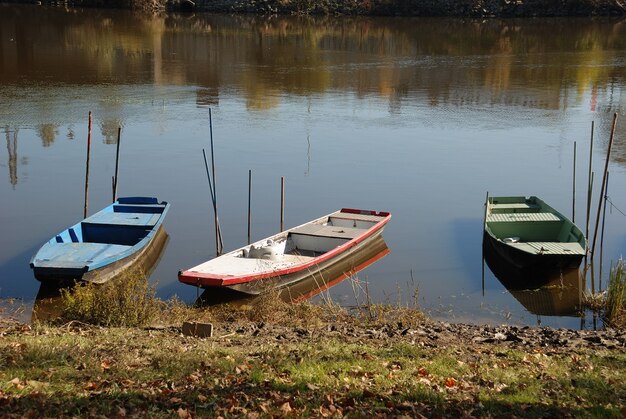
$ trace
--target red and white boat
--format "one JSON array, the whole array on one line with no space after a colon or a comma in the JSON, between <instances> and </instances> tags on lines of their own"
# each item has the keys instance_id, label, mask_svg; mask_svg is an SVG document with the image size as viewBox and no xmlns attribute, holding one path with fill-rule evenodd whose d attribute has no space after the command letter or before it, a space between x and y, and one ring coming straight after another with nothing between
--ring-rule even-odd
<instances>
[{"instance_id":1,"label":"red and white boat","mask_svg":"<svg viewBox=\"0 0 626 419\"><path fill-rule=\"evenodd\" d=\"M189 269L180 271L178 277L180 282L204 288L227 288L250 295L257 295L269 290L282 288L294 284L333 266L367 247L380 235L391 217L391 213L345 208L222 255Z\"/></svg>"}]
</instances>

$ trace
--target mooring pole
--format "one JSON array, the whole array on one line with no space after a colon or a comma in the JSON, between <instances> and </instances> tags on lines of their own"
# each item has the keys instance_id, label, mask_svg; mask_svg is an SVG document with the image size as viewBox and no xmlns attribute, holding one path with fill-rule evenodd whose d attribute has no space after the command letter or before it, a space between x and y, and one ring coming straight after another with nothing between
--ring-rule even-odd
<instances>
[{"instance_id":1,"label":"mooring pole","mask_svg":"<svg viewBox=\"0 0 626 419\"><path fill-rule=\"evenodd\" d=\"M598 227L600 219L600 215L603 204L603 201L605 192L606 180L608 171L608 167L610 159L610 155L614 137L618 115L617 112L614 115L608 147L604 170L602 183L600 191L600 196L599 203L597 211L596 224L595 224L593 241L591 253L592 262L595 255L595 248L597 236Z\"/></svg>"},{"instance_id":2,"label":"mooring pole","mask_svg":"<svg viewBox=\"0 0 626 419\"><path fill-rule=\"evenodd\" d=\"M113 189L113 202L115 202L117 198L118 181L119 161L120 148L121 136L121 126L118 126L117 144L116 151L115 173Z\"/></svg>"},{"instance_id":3,"label":"mooring pole","mask_svg":"<svg viewBox=\"0 0 626 419\"><path fill-rule=\"evenodd\" d=\"M89 178L90 156L91 135L92 129L92 112L89 110L88 125L87 151L86 164L85 187L84 208L84 215L83 219L87 217L88 207L88 190Z\"/></svg>"},{"instance_id":4,"label":"mooring pole","mask_svg":"<svg viewBox=\"0 0 626 419\"><path fill-rule=\"evenodd\" d=\"M248 184L248 234L247 236L248 240L248 244L252 243L251 242L251 195L252 177L251 173L252 173L251 169L249 169Z\"/></svg>"},{"instance_id":5,"label":"mooring pole","mask_svg":"<svg viewBox=\"0 0 626 419\"><path fill-rule=\"evenodd\" d=\"M214 188L214 184L212 184L211 177L207 161L206 153L203 148L203 154L205 167L211 196L211 200L214 211L215 236L216 252L216 256L219 256L221 253L221 239L219 231L220 231L219 224L219 220L217 215L217 211L215 199Z\"/></svg>"},{"instance_id":6,"label":"mooring pole","mask_svg":"<svg viewBox=\"0 0 626 419\"><path fill-rule=\"evenodd\" d=\"M573 166L573 176L572 197L572 222L575 222L575 211L576 189L576 159L577 145L576 141L574 141L574 145Z\"/></svg>"},{"instance_id":7,"label":"mooring pole","mask_svg":"<svg viewBox=\"0 0 626 419\"><path fill-rule=\"evenodd\" d=\"M589 155L588 181L587 205L586 212L586 227L585 236L588 240L589 234L590 216L591 208L592 190L593 180L592 165L594 133L594 121L592 121L591 126L590 146Z\"/></svg>"},{"instance_id":8,"label":"mooring pole","mask_svg":"<svg viewBox=\"0 0 626 419\"><path fill-rule=\"evenodd\" d=\"M285 176L281 177L281 198L280 219L280 232L284 231L284 196L285 188L284 177Z\"/></svg>"},{"instance_id":9,"label":"mooring pole","mask_svg":"<svg viewBox=\"0 0 626 419\"><path fill-rule=\"evenodd\" d=\"M213 179L213 202L214 210L215 226L216 242L217 256L221 255L223 250L223 242L221 234L221 229L219 223L217 200L216 181L216 174L214 146L213 136L212 121L212 112L210 107L209 110L209 121L210 135L211 157L211 168Z\"/></svg>"},{"instance_id":10,"label":"mooring pole","mask_svg":"<svg viewBox=\"0 0 626 419\"><path fill-rule=\"evenodd\" d=\"M602 222L600 242L600 261L599 276L601 281L602 277L603 259L603 244L605 227L606 207L608 198L609 172L607 172L606 183L606 189L604 197L604 205L603 209Z\"/></svg>"}]
</instances>

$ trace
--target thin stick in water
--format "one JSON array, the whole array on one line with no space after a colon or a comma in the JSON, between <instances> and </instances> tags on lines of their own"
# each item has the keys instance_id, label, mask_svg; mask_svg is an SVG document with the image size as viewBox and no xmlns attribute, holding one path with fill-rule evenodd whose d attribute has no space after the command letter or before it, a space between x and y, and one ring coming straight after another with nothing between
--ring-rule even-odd
<instances>
[{"instance_id":1,"label":"thin stick in water","mask_svg":"<svg viewBox=\"0 0 626 419\"><path fill-rule=\"evenodd\" d=\"M87 217L88 207L88 190L89 178L90 156L91 135L92 131L92 113L90 110L88 120L88 128L87 151L86 164L85 187L84 211L84 215L83 219Z\"/></svg>"},{"instance_id":2,"label":"thin stick in water","mask_svg":"<svg viewBox=\"0 0 626 419\"><path fill-rule=\"evenodd\" d=\"M216 245L216 251L218 256L222 254L223 248L223 243L219 221L218 212L217 200L216 181L216 171L215 162L214 143L213 139L212 118L212 112L210 107L209 110L209 121L210 135L211 157L211 165L213 180L213 193L212 193L214 212L215 225Z\"/></svg>"},{"instance_id":3,"label":"thin stick in water","mask_svg":"<svg viewBox=\"0 0 626 419\"><path fill-rule=\"evenodd\" d=\"M281 177L281 197L280 218L280 232L284 231L284 205L285 199L284 201L285 196L284 192L285 190L285 186L284 177Z\"/></svg>"},{"instance_id":4,"label":"thin stick in water","mask_svg":"<svg viewBox=\"0 0 626 419\"><path fill-rule=\"evenodd\" d=\"M587 204L586 219L586 226L585 237L588 238L589 236L590 214L591 210L592 188L593 182L592 163L593 151L594 129L594 121L592 121L591 126L590 148L589 153L588 185Z\"/></svg>"},{"instance_id":5,"label":"thin stick in water","mask_svg":"<svg viewBox=\"0 0 626 419\"><path fill-rule=\"evenodd\" d=\"M251 242L251 198L252 176L252 172L249 168L248 187L248 235L248 244L252 243Z\"/></svg>"},{"instance_id":6,"label":"thin stick in water","mask_svg":"<svg viewBox=\"0 0 626 419\"><path fill-rule=\"evenodd\" d=\"M604 200L605 200L604 205L602 218L602 222L600 242L600 259L599 276L601 281L602 277L603 257L603 244L605 227L606 207L606 202L608 198L609 172L607 172L606 185Z\"/></svg>"},{"instance_id":7,"label":"thin stick in water","mask_svg":"<svg viewBox=\"0 0 626 419\"><path fill-rule=\"evenodd\" d=\"M219 221L217 215L217 211L215 199L214 187L209 169L206 154L205 149L203 149L203 154L205 166L211 197L211 202L213 207L214 213L215 234L216 254L218 256L220 255L222 250L221 241L221 237L219 233L220 230L219 225Z\"/></svg>"},{"instance_id":8,"label":"thin stick in water","mask_svg":"<svg viewBox=\"0 0 626 419\"><path fill-rule=\"evenodd\" d=\"M592 262L595 255L595 248L600 218L601 209L602 209L605 190L606 180L608 171L608 167L610 159L611 150L613 142L616 126L618 114L614 112L614 115L608 147L604 170L602 183L600 191L600 198L598 207L597 212L596 222L594 230L594 234L591 252L591 256Z\"/></svg>"},{"instance_id":9,"label":"thin stick in water","mask_svg":"<svg viewBox=\"0 0 626 419\"><path fill-rule=\"evenodd\" d=\"M572 196L572 222L575 222L575 212L576 190L576 159L577 145L576 141L574 141L574 145L573 166L573 175Z\"/></svg>"},{"instance_id":10,"label":"thin stick in water","mask_svg":"<svg viewBox=\"0 0 626 419\"><path fill-rule=\"evenodd\" d=\"M121 134L121 126L118 126L118 132L117 141L116 154L115 173L113 191L113 202L115 202L117 198L118 181L119 159L120 150Z\"/></svg>"}]
</instances>

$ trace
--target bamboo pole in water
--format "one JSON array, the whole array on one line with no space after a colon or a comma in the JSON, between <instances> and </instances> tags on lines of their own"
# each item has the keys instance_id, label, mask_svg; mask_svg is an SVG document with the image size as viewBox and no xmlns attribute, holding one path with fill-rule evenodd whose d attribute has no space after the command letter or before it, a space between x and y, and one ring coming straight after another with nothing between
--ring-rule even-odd
<instances>
[{"instance_id":1,"label":"bamboo pole in water","mask_svg":"<svg viewBox=\"0 0 626 419\"><path fill-rule=\"evenodd\" d=\"M120 148L121 136L121 126L118 126L118 130L117 143L116 152L115 173L113 189L113 202L115 202L117 198L118 181L119 159Z\"/></svg>"},{"instance_id":2,"label":"bamboo pole in water","mask_svg":"<svg viewBox=\"0 0 626 419\"><path fill-rule=\"evenodd\" d=\"M281 177L281 193L280 222L280 232L284 231L284 190L285 188L284 177L285 176Z\"/></svg>"},{"instance_id":3,"label":"bamboo pole in water","mask_svg":"<svg viewBox=\"0 0 626 419\"><path fill-rule=\"evenodd\" d=\"M610 155L614 137L616 126L618 113L614 113L614 116L611 131L607 152L602 183L600 191L600 197L597 212L596 222L594 230L594 234L591 252L591 256L592 262L595 255L595 248L597 236L598 227L600 219L600 215L603 204L608 167L610 159Z\"/></svg>"},{"instance_id":4,"label":"bamboo pole in water","mask_svg":"<svg viewBox=\"0 0 626 419\"><path fill-rule=\"evenodd\" d=\"M92 113L93 112L89 111L88 124L88 128L87 151L86 164L85 187L84 210L84 215L83 219L87 217L88 207L88 190L89 178L90 156L91 135L92 129Z\"/></svg>"},{"instance_id":5,"label":"bamboo pole in water","mask_svg":"<svg viewBox=\"0 0 626 419\"><path fill-rule=\"evenodd\" d=\"M604 196L604 205L603 209L602 222L600 242L600 259L599 276L601 281L602 277L603 259L603 246L605 226L606 206L608 198L609 172L607 172L606 181L606 190Z\"/></svg>"},{"instance_id":6,"label":"bamboo pole in water","mask_svg":"<svg viewBox=\"0 0 626 419\"><path fill-rule=\"evenodd\" d=\"M588 205L587 210L587 221L586 232L585 236L587 240L587 244L588 248L586 253L585 254L585 265L587 264L587 260L589 251L589 237L588 239L589 233L589 225L590 211L592 194L593 188L594 176L594 172L591 172L588 191L587 204Z\"/></svg>"},{"instance_id":7,"label":"bamboo pole in water","mask_svg":"<svg viewBox=\"0 0 626 419\"><path fill-rule=\"evenodd\" d=\"M214 143L213 139L212 118L212 112L210 107L209 110L209 121L210 135L211 157L211 168L213 179L213 194L214 220L215 228L216 244L216 248L217 256L221 255L223 250L223 243L222 239L221 230L219 223L217 200L216 183L216 171L215 162Z\"/></svg>"},{"instance_id":8,"label":"bamboo pole in water","mask_svg":"<svg viewBox=\"0 0 626 419\"><path fill-rule=\"evenodd\" d=\"M252 177L252 173L251 169L249 169L248 184L248 244L252 243L251 242L251 197Z\"/></svg>"},{"instance_id":9,"label":"bamboo pole in water","mask_svg":"<svg viewBox=\"0 0 626 419\"><path fill-rule=\"evenodd\" d=\"M217 216L217 211L215 198L214 187L214 181L212 182L207 160L205 149L203 149L203 153L205 168L207 176L211 197L211 202L213 207L214 213L215 232L216 252L216 256L220 255L222 251L222 245L219 224L219 220Z\"/></svg>"},{"instance_id":10,"label":"bamboo pole in water","mask_svg":"<svg viewBox=\"0 0 626 419\"><path fill-rule=\"evenodd\" d=\"M592 187L593 183L592 162L593 152L594 128L594 121L592 121L591 126L590 146L589 155L588 181L587 205L586 212L586 224L585 237L588 238L589 236L590 212L591 212Z\"/></svg>"},{"instance_id":11,"label":"bamboo pole in water","mask_svg":"<svg viewBox=\"0 0 626 419\"><path fill-rule=\"evenodd\" d=\"M573 165L573 179L572 194L573 192L572 199L572 222L575 222L575 210L576 188L576 160L577 144L575 140L574 142L574 146Z\"/></svg>"},{"instance_id":12,"label":"bamboo pole in water","mask_svg":"<svg viewBox=\"0 0 626 419\"><path fill-rule=\"evenodd\" d=\"M484 249L485 231L487 214L488 210L489 196L489 192L487 191L486 193L485 206L483 224L482 232L483 238L483 246L482 269L482 295L484 298L485 294L485 266Z\"/></svg>"}]
</instances>

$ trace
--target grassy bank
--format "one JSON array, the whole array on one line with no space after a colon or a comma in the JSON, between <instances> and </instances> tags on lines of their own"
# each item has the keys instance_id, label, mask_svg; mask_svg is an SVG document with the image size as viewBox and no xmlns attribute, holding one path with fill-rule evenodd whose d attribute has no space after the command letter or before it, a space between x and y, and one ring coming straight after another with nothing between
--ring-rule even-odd
<instances>
[{"instance_id":1,"label":"grassy bank","mask_svg":"<svg viewBox=\"0 0 626 419\"><path fill-rule=\"evenodd\" d=\"M26 325L18 323L0 323L0 407L4 416L91 417L218 417L240 416L253 417L288 416L300 417L389 416L545 417L550 416L617 417L626 416L626 331L615 329L598 332L508 327L485 327L434 322L414 308L371 305L349 312L327 300L322 304L288 304L272 293L241 306L189 307L175 301L159 301L143 275L133 272L103 286L83 286L62 294L65 305L58 318ZM200 338L183 334L180 325L185 320L212 322L215 327L213 337Z\"/></svg>"},{"instance_id":2,"label":"grassy bank","mask_svg":"<svg viewBox=\"0 0 626 419\"><path fill-rule=\"evenodd\" d=\"M179 329L102 328L74 323L55 327L17 325L0 329L0 405L4 414L9 416L176 416L185 417L208 416L360 416L417 415L524 416L539 417L569 415L599 417L619 417L626 412L626 388L622 385L626 372L626 353L622 350L567 349L556 347L512 347L505 343L477 343L458 336L439 336L439 346L417 326L393 333L372 324L352 323L346 328L337 328L337 323L319 322L308 327L244 322L219 326L214 337L202 339L182 335Z\"/></svg>"}]
</instances>

